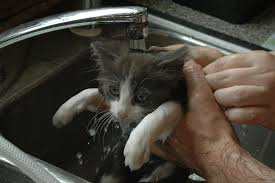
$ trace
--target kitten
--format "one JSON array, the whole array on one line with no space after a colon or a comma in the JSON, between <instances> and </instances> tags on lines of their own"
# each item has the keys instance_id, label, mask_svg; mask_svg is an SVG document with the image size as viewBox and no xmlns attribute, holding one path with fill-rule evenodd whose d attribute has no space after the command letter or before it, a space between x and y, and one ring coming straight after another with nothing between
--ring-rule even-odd
<instances>
[{"instance_id":1,"label":"kitten","mask_svg":"<svg viewBox=\"0 0 275 183\"><path fill-rule=\"evenodd\" d=\"M187 93L184 78L182 72L182 67L188 58L188 46L174 51L156 53L148 51L134 51L130 50L126 42L110 41L112 42L94 42L91 46L91 54L92 58L96 63L99 69L98 80L98 89L87 89L73 97L60 107L52 119L55 126L61 127L70 122L75 115L84 110L95 111L100 101L104 100L104 107L109 109L115 121L118 121L123 128L123 135L119 141L105 160L101 169L97 175L96 182L105 183L140 182L153 182L164 180L166 183L170 179L176 182L171 175L176 174L181 176L185 175L182 170L178 171L178 169L172 164L150 155L150 145L156 141L161 139L165 139L175 127L181 118L182 112L186 109ZM183 179L175 179L182 183Z\"/></svg>"},{"instance_id":2,"label":"kitten","mask_svg":"<svg viewBox=\"0 0 275 183\"><path fill-rule=\"evenodd\" d=\"M110 110L115 120L120 122L121 126L126 126L125 129L129 129L130 124L137 126L147 114L151 113L164 103L171 101L179 102L185 110L187 95L185 83L182 73L182 67L188 56L188 46L175 51L154 53L150 52L134 51L130 50L127 44L123 42L111 42L103 44L99 42L92 44L93 52L95 56L95 60L99 68L99 73L98 77L99 83L99 91L104 98L110 103ZM112 151L114 153L104 162L112 162L111 166L103 166L104 173L99 174L98 179L100 183L113 182L135 182L140 181L145 182L156 181L156 179L166 178L166 176L170 176L175 168L172 164L161 161L155 162L155 157L151 158L151 166L147 166L143 167L138 171L131 175L128 169L124 167L124 163L129 166L131 170L138 170L144 163L149 161L149 157L150 151L149 147L145 147L145 153L141 151L141 155L144 159L133 162L132 157L128 158L129 154L139 157L138 151L142 149L142 144L148 145L149 141L142 142L146 135L152 137L152 132L144 133L146 129L142 129L140 133L135 133L135 129L130 136L131 130L125 133L121 140ZM162 130L162 134L158 134L155 138L159 139L167 137L171 131L172 123L170 127L166 126L162 127L167 129ZM144 172L145 169L152 171L146 178L145 174L138 176L139 172ZM115 154L118 158L111 160ZM125 159L121 156L124 151ZM156 175L166 173L168 175ZM152 123L149 120L145 123ZM146 127L151 124L145 124Z\"/></svg>"}]
</instances>

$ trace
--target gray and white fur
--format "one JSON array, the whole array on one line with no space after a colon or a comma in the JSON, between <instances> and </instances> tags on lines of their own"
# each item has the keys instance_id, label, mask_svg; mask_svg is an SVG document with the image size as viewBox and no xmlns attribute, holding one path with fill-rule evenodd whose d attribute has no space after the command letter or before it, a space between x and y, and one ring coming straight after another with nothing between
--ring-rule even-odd
<instances>
[{"instance_id":1,"label":"gray and white fur","mask_svg":"<svg viewBox=\"0 0 275 183\"><path fill-rule=\"evenodd\" d=\"M61 127L69 123L76 114L85 110L96 111L95 106L98 106L99 100L103 101L103 106L108 107L114 119L119 122L122 126L129 126L133 123L135 127L132 131L123 145L124 148L121 156L124 156L124 164L132 170L141 170L150 159L150 148L151 144L159 140L164 140L176 126L181 119L183 113L186 108L187 96L187 91L182 71L182 67L187 59L189 50L186 46L174 51L160 52L156 53L148 51L143 52L130 50L126 42L110 41L112 42L96 42L91 45L91 58L97 65L99 70L98 79L98 89L89 89L73 97L61 106L54 116L53 121L55 126ZM171 175L175 166L165 162L153 170L147 177L140 177L142 182L149 182L158 180ZM107 174L102 174L98 181L102 183L115 182L130 182L122 178L110 172ZM165 172L165 175L157 175L159 172ZM123 167L121 171L127 171ZM156 180L150 180L151 177Z\"/></svg>"}]
</instances>

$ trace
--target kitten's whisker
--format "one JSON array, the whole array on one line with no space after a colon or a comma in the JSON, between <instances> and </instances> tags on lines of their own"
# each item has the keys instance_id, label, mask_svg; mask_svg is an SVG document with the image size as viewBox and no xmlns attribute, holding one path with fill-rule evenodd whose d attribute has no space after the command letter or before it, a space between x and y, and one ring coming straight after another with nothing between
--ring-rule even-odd
<instances>
[{"instance_id":1,"label":"kitten's whisker","mask_svg":"<svg viewBox=\"0 0 275 183\"><path fill-rule=\"evenodd\" d=\"M109 81L115 83L117 83L117 81L107 78L98 78L94 80L99 81Z\"/></svg>"},{"instance_id":2,"label":"kitten's whisker","mask_svg":"<svg viewBox=\"0 0 275 183\"><path fill-rule=\"evenodd\" d=\"M95 139L97 134L97 126L100 125L101 121L102 118L108 114L103 114L101 117L94 122L93 126L88 129L88 132L91 128L92 129L96 132L95 133L93 137L95 141ZM99 113L94 116L96 116L101 113L104 113L102 112Z\"/></svg>"},{"instance_id":3,"label":"kitten's whisker","mask_svg":"<svg viewBox=\"0 0 275 183\"><path fill-rule=\"evenodd\" d=\"M92 72L99 72L100 70L100 68L97 68L93 66L89 67L86 67L82 69L81 68L81 72L89 73Z\"/></svg>"},{"instance_id":4,"label":"kitten's whisker","mask_svg":"<svg viewBox=\"0 0 275 183\"><path fill-rule=\"evenodd\" d=\"M96 113L93 117L89 122L87 126L89 128L89 127L92 122L98 115L109 111L104 110L106 111L103 111ZM93 128L96 123L98 120L90 127L91 128Z\"/></svg>"},{"instance_id":5,"label":"kitten's whisker","mask_svg":"<svg viewBox=\"0 0 275 183\"><path fill-rule=\"evenodd\" d=\"M112 120L111 116L109 116L106 121L106 125L107 124L104 128L103 137L103 149L105 145L105 136L107 132L107 131L105 131L106 128L108 130L108 128L110 124L111 122L112 124Z\"/></svg>"},{"instance_id":6,"label":"kitten's whisker","mask_svg":"<svg viewBox=\"0 0 275 183\"><path fill-rule=\"evenodd\" d=\"M105 116L104 120L103 120L98 129L99 130L98 135L98 143L100 143L100 139L101 133L104 128L106 120L108 119L111 114L107 114L109 115Z\"/></svg>"},{"instance_id":7,"label":"kitten's whisker","mask_svg":"<svg viewBox=\"0 0 275 183\"><path fill-rule=\"evenodd\" d=\"M140 82L139 82L137 86L141 85L144 81L149 80L154 78L151 77L147 77L144 79Z\"/></svg>"},{"instance_id":8,"label":"kitten's whisker","mask_svg":"<svg viewBox=\"0 0 275 183\"><path fill-rule=\"evenodd\" d=\"M101 116L98 120L99 121L95 127L95 129L97 132L104 121L104 119L110 115L108 112L107 113Z\"/></svg>"},{"instance_id":9,"label":"kitten's whisker","mask_svg":"<svg viewBox=\"0 0 275 183\"><path fill-rule=\"evenodd\" d=\"M95 131L97 131L102 122L103 119L107 116L108 116L108 113L104 114L96 121L98 121L96 126L95 127Z\"/></svg>"}]
</instances>

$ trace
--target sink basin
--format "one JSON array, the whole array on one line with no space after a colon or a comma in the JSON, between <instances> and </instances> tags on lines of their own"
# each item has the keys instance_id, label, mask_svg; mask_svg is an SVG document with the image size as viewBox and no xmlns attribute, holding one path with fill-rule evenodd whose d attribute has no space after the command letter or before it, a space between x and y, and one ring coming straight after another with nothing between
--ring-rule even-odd
<instances>
[{"instance_id":1,"label":"sink basin","mask_svg":"<svg viewBox=\"0 0 275 183\"><path fill-rule=\"evenodd\" d=\"M0 161L0 173L1 171L0 182L3 183L9 183L13 182L20 183L36 183L33 181L25 175L16 167L9 164L3 161Z\"/></svg>"},{"instance_id":2,"label":"sink basin","mask_svg":"<svg viewBox=\"0 0 275 183\"><path fill-rule=\"evenodd\" d=\"M104 127L102 133L94 138L89 134L88 129L92 123L93 114L85 112L76 117L72 123L61 129L57 129L52 126L52 117L56 110L67 100L72 96L87 88L97 87L97 83L93 80L96 76L93 64L85 57L77 56L82 51L86 49L92 39L80 37L72 33L68 30L63 30L35 37L10 46L1 51L0 60L4 59L13 60L21 60L26 63L25 68L20 78L17 82L0 100L0 130L1 134L22 150L40 159L63 169L88 181L92 181L105 151L108 151L108 145L115 141L120 131L115 124L110 126L104 135ZM145 43L148 47L152 45L163 46L181 43L195 45L205 45L214 47L219 49L225 53L231 53L249 51L250 49L204 34L175 23L150 14L149 18L150 22L149 36ZM255 157L263 161L270 160L269 165L273 166L275 161L265 154L266 152L270 154L273 150L267 142L267 136L271 140L272 134L256 127L242 126L235 126L243 144ZM16 53L23 52L19 58ZM260 150L255 152L255 145ZM263 150L263 144L265 144L265 153ZM258 135L256 141L254 135Z\"/></svg>"}]
</instances>

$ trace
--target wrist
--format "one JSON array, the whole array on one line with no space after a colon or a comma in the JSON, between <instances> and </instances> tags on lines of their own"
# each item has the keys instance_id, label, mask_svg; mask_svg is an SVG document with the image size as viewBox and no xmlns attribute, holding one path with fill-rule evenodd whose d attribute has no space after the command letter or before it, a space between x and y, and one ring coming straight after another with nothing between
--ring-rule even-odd
<instances>
[{"instance_id":1,"label":"wrist","mask_svg":"<svg viewBox=\"0 0 275 183\"><path fill-rule=\"evenodd\" d=\"M228 142L227 146L221 146L222 150L220 154L216 153L209 153L208 158L204 162L203 160L199 170L204 177L210 183L224 183L247 182L260 182L258 183L267 182L275 182L275 172L271 169L255 159L246 151L240 147L238 143L232 141Z\"/></svg>"},{"instance_id":2,"label":"wrist","mask_svg":"<svg viewBox=\"0 0 275 183\"><path fill-rule=\"evenodd\" d=\"M228 167L236 163L242 154L242 152L241 148L237 142L233 139L229 138L225 138L220 141L216 143L212 146L210 146L209 151L205 151L203 156L201 154L197 157L201 157L197 160L196 166L197 170L209 181L207 182L222 182L221 179L226 179Z\"/></svg>"}]
</instances>

